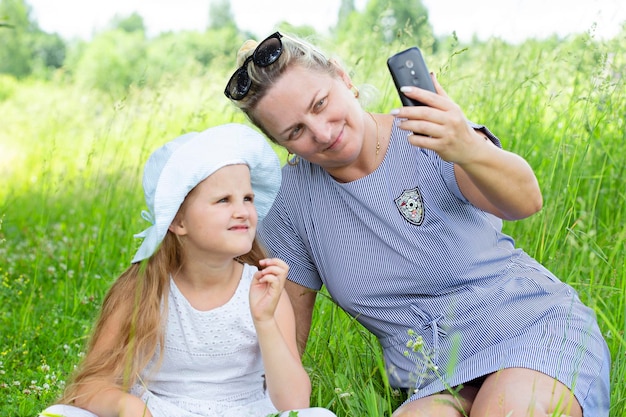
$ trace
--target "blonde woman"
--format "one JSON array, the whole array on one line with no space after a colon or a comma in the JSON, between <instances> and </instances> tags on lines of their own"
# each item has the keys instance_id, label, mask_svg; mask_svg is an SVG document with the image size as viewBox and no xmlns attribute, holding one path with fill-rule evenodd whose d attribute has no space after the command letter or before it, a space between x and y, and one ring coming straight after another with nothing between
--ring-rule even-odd
<instances>
[{"instance_id":1,"label":"blonde woman","mask_svg":"<svg viewBox=\"0 0 626 417\"><path fill-rule=\"evenodd\" d=\"M502 149L500 141L483 126L470 123L433 77L438 94L406 85L402 93L426 106L403 107L386 114L370 114L361 107L357 91L345 69L303 40L276 32L259 43L247 42L239 51L238 66L224 92L266 135L293 155L283 169L282 185L276 200L259 228L259 236L273 255L285 260L291 268L286 286L296 313L299 347L302 351L307 341L316 294L323 285L340 306L376 335L382 346L390 383L409 392L407 401L394 413L394 417L539 416L607 417L609 408L609 352L591 309L581 303L576 292L514 244L513 239L502 232L502 219L515 220L530 216L542 207L542 195L533 171L522 157ZM380 71L387 71L383 57Z\"/></svg>"}]
</instances>

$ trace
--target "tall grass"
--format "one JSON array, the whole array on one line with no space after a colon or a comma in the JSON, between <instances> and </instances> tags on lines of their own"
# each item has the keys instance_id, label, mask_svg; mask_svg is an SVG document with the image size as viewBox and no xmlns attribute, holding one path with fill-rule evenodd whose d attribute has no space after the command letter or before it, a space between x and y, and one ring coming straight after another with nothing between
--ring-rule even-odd
<instances>
[{"instance_id":1,"label":"tall grass","mask_svg":"<svg viewBox=\"0 0 626 417\"><path fill-rule=\"evenodd\" d=\"M172 78L153 90L131 89L127 96L114 101L93 91L81 91L71 86L25 82L17 86L9 98L0 103L0 391L0 416L32 416L57 397L73 367L78 363L105 290L127 265L138 243L131 236L145 227L139 215L144 206L139 175L150 151L181 133L231 121L245 122L220 93L228 69L214 67L206 78ZM626 355L625 196L623 181L626 158L624 59L625 38L601 43L583 35L575 39L509 46L497 41L464 49L453 43L426 58L449 95L459 103L470 119L488 125L501 139L505 148L523 155L535 170L544 194L544 210L529 219L504 225L520 246L577 289L585 303L594 308L613 357L611 417L626 416ZM406 398L388 387L377 340L322 294L318 299L311 337L304 359L314 385L312 403L332 408L339 416L386 416ZM355 82L376 85L382 96L369 110L385 112L400 104L385 69L385 58L411 42L366 52L339 51L345 64L352 67Z\"/></svg>"}]
</instances>

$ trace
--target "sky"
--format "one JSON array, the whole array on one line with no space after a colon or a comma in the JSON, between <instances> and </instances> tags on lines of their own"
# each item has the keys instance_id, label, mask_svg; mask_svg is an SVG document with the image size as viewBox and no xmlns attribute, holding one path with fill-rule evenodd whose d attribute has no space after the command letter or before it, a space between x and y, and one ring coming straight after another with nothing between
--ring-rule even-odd
<instances>
[{"instance_id":1,"label":"sky","mask_svg":"<svg viewBox=\"0 0 626 417\"><path fill-rule=\"evenodd\" d=\"M555 34L562 37L576 33L592 32L597 38L604 39L615 36L626 22L626 1L622 0L421 0L429 11L429 18L436 36L450 35L454 30L461 41L470 41L474 35L483 40L494 36L513 43L530 38L542 39ZM44 31L58 34L67 40L77 38L89 40L94 33L104 28L114 15L127 16L136 11L142 16L149 36L165 31L192 30L203 30L207 27L210 0L25 0L32 8L32 15ZM340 0L230 0L232 13L239 28L263 37L271 33L278 22L287 21L294 25L312 25L320 34L336 24ZM355 0L356 9L362 10L368 0Z\"/></svg>"}]
</instances>

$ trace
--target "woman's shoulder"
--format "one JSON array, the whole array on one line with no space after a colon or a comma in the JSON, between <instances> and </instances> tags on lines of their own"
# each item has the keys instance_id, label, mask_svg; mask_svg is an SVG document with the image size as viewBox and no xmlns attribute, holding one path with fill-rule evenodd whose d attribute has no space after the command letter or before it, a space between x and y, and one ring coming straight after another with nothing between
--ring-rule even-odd
<instances>
[{"instance_id":1,"label":"woman's shoulder","mask_svg":"<svg viewBox=\"0 0 626 417\"><path fill-rule=\"evenodd\" d=\"M282 168L283 182L286 175L289 178L303 178L309 176L316 175L324 171L319 165L313 164L306 160L298 157L297 163L285 164Z\"/></svg>"},{"instance_id":2,"label":"woman's shoulder","mask_svg":"<svg viewBox=\"0 0 626 417\"><path fill-rule=\"evenodd\" d=\"M286 164L282 169L282 176L281 185L277 197L278 200L283 200L306 201L305 194L310 193L314 194L332 186L332 180L325 170L319 166L301 158L296 165L292 165Z\"/></svg>"}]
</instances>

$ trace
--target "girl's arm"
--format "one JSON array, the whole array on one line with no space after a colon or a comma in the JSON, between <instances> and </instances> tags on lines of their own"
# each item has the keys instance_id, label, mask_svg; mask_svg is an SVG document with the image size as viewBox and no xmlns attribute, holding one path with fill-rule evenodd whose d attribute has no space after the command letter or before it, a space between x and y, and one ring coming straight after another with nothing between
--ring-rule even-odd
<instances>
[{"instance_id":1,"label":"girl's arm","mask_svg":"<svg viewBox=\"0 0 626 417\"><path fill-rule=\"evenodd\" d=\"M304 353L307 343L310 331L317 292L287 279L285 285L285 289L289 297L295 315L296 335L297 345L301 358Z\"/></svg>"},{"instance_id":2,"label":"girl's arm","mask_svg":"<svg viewBox=\"0 0 626 417\"><path fill-rule=\"evenodd\" d=\"M144 403L141 399L119 389L114 387L105 388L84 405L76 403L77 406L85 409L101 417L152 417L152 415Z\"/></svg>"},{"instance_id":3,"label":"girl's arm","mask_svg":"<svg viewBox=\"0 0 626 417\"><path fill-rule=\"evenodd\" d=\"M311 386L309 377L301 363L296 342L295 318L289 298L284 290L288 267L284 261L275 258L260 261L264 268L255 274L250 291L250 305L264 364L267 387L271 399L275 407L282 411L305 408L309 407L310 402Z\"/></svg>"},{"instance_id":4,"label":"girl's arm","mask_svg":"<svg viewBox=\"0 0 626 417\"><path fill-rule=\"evenodd\" d=\"M105 375L101 378L81 383L78 392L78 398L74 401L74 405L87 410L101 417L153 417L144 402L139 398L122 390L114 383L122 377L120 375ZM85 362L93 361L103 357L112 351L115 341L119 339L122 311L118 310L111 316L104 318L102 330L85 357Z\"/></svg>"},{"instance_id":5,"label":"girl's arm","mask_svg":"<svg viewBox=\"0 0 626 417\"><path fill-rule=\"evenodd\" d=\"M403 107L392 112L395 116L408 119L401 122L400 127L405 130L422 133L419 135L411 135L408 139L412 145L436 151L441 158L455 164L455 173L461 192L474 206L507 220L516 220L532 215L542 208L542 196L537 180L529 164L520 156L494 146L485 136L470 127L460 107L449 98L433 75L433 80L438 94L414 87L402 88L405 95L428 105L426 106Z\"/></svg>"}]
</instances>

